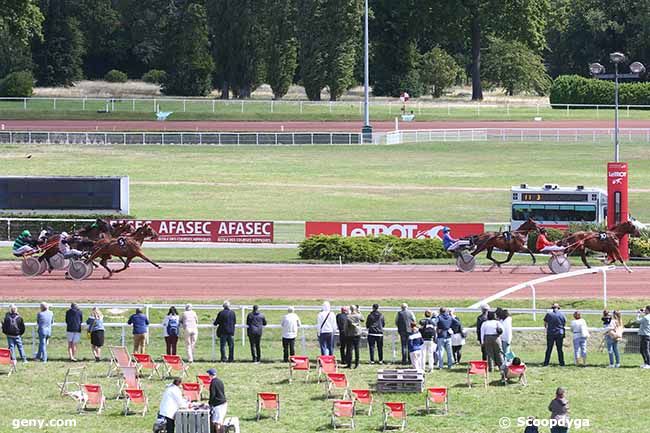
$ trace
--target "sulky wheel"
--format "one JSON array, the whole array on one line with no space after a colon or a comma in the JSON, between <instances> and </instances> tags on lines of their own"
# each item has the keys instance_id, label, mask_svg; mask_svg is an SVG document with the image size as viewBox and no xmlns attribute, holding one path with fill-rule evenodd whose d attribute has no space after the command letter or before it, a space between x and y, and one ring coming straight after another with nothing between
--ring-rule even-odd
<instances>
[{"instance_id":1,"label":"sulky wheel","mask_svg":"<svg viewBox=\"0 0 650 433\"><path fill-rule=\"evenodd\" d=\"M36 257L28 257L23 259L21 266L21 268L23 275L29 277L33 277L39 275L40 267L41 264Z\"/></svg>"},{"instance_id":2,"label":"sulky wheel","mask_svg":"<svg viewBox=\"0 0 650 433\"><path fill-rule=\"evenodd\" d=\"M548 264L549 268L554 274L558 274L565 273L569 271L571 267L570 261L566 255L562 254L555 254L550 257Z\"/></svg>"},{"instance_id":3,"label":"sulky wheel","mask_svg":"<svg viewBox=\"0 0 650 433\"><path fill-rule=\"evenodd\" d=\"M79 260L75 260L70 263L68 270L68 275L74 280L82 280L88 277L88 267L93 265L88 265L83 261Z\"/></svg>"},{"instance_id":4,"label":"sulky wheel","mask_svg":"<svg viewBox=\"0 0 650 433\"><path fill-rule=\"evenodd\" d=\"M49 261L54 270L62 270L66 269L69 265L69 260L65 259L62 253L59 252L50 258Z\"/></svg>"},{"instance_id":5,"label":"sulky wheel","mask_svg":"<svg viewBox=\"0 0 650 433\"><path fill-rule=\"evenodd\" d=\"M476 265L476 261L474 256L472 256L468 251L463 251L457 256L456 261L457 269L465 273L473 271Z\"/></svg>"},{"instance_id":6,"label":"sulky wheel","mask_svg":"<svg viewBox=\"0 0 650 433\"><path fill-rule=\"evenodd\" d=\"M48 268L48 264L46 260L44 258L43 260L39 260L39 270L37 274L38 275L40 275L44 273Z\"/></svg>"}]
</instances>

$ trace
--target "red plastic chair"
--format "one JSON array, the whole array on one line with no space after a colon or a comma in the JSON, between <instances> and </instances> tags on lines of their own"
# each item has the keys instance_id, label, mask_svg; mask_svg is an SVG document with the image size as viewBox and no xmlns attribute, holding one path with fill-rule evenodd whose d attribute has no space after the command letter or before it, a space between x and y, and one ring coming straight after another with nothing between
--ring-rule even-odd
<instances>
[{"instance_id":1,"label":"red plastic chair","mask_svg":"<svg viewBox=\"0 0 650 433\"><path fill-rule=\"evenodd\" d=\"M349 397L349 383L345 374L343 373L330 373L326 375L328 380L327 394L327 398L331 397L333 393L333 390L337 389L343 391L342 399L345 400Z\"/></svg>"},{"instance_id":2,"label":"red plastic chair","mask_svg":"<svg viewBox=\"0 0 650 433\"><path fill-rule=\"evenodd\" d=\"M182 382L181 385L183 394L186 400L193 402L199 402L201 399L201 387L200 383L196 382Z\"/></svg>"},{"instance_id":3,"label":"red plastic chair","mask_svg":"<svg viewBox=\"0 0 650 433\"><path fill-rule=\"evenodd\" d=\"M336 430L337 428L346 427L353 429L355 428L354 418L355 412L355 402L348 400L334 400L332 408L332 427ZM349 420L348 424L340 421L344 419L348 419Z\"/></svg>"},{"instance_id":4,"label":"red plastic chair","mask_svg":"<svg viewBox=\"0 0 650 433\"><path fill-rule=\"evenodd\" d=\"M82 384L81 388L82 396L79 402L78 411L80 413L89 408L89 405L96 406L98 415L105 407L106 398L103 393L101 385L97 384Z\"/></svg>"},{"instance_id":5,"label":"red plastic chair","mask_svg":"<svg viewBox=\"0 0 650 433\"><path fill-rule=\"evenodd\" d=\"M318 373L317 382L320 384L321 376L326 375L329 373L334 373L338 372L337 364L336 361L336 357L333 355L322 355L317 357L318 369Z\"/></svg>"},{"instance_id":6,"label":"red plastic chair","mask_svg":"<svg viewBox=\"0 0 650 433\"><path fill-rule=\"evenodd\" d=\"M161 379L162 377L158 364L154 362L153 358L148 354L144 354L134 353L133 356L135 360L137 366L140 371L146 370L150 370L151 372L148 378L151 379L155 372Z\"/></svg>"},{"instance_id":7,"label":"red plastic chair","mask_svg":"<svg viewBox=\"0 0 650 433\"><path fill-rule=\"evenodd\" d=\"M389 428L399 428L403 431L405 429L407 421L406 403L398 402L385 402L383 408L383 431ZM397 425L390 425L388 421L392 419L401 422Z\"/></svg>"},{"instance_id":8,"label":"red plastic chair","mask_svg":"<svg viewBox=\"0 0 650 433\"><path fill-rule=\"evenodd\" d=\"M308 356L290 356L289 373L290 371L289 379L289 383L292 383L293 379L294 371L306 371L305 382L307 382L309 377L310 371L310 362Z\"/></svg>"},{"instance_id":9,"label":"red plastic chair","mask_svg":"<svg viewBox=\"0 0 650 433\"><path fill-rule=\"evenodd\" d=\"M7 348L0 348L0 365L4 365L9 367L8 374L9 377L12 373L17 372L15 360L11 360L11 351Z\"/></svg>"},{"instance_id":10,"label":"red plastic chair","mask_svg":"<svg viewBox=\"0 0 650 433\"><path fill-rule=\"evenodd\" d=\"M280 401L279 394L275 393L265 392L259 392L257 395L257 406L256 417L258 422L261 417L262 410L269 410L275 412L274 417L275 421L278 421L280 414Z\"/></svg>"},{"instance_id":11,"label":"red plastic chair","mask_svg":"<svg viewBox=\"0 0 650 433\"><path fill-rule=\"evenodd\" d=\"M142 414L143 418L146 414L148 409L148 399L144 393L143 389L134 389L128 388L124 390L126 396L124 410L124 415L127 416L131 411L131 405L138 405L142 406Z\"/></svg>"},{"instance_id":12,"label":"red plastic chair","mask_svg":"<svg viewBox=\"0 0 650 433\"><path fill-rule=\"evenodd\" d=\"M526 371L526 365L523 364L519 365L511 365L507 367L504 383L507 386L509 379L518 379L523 386L527 386Z\"/></svg>"},{"instance_id":13,"label":"red plastic chair","mask_svg":"<svg viewBox=\"0 0 650 433\"><path fill-rule=\"evenodd\" d=\"M209 390L212 378L208 375L197 375L197 381L201 386L201 396L203 399L203 395L206 391L209 395Z\"/></svg>"},{"instance_id":14,"label":"red plastic chair","mask_svg":"<svg viewBox=\"0 0 650 433\"><path fill-rule=\"evenodd\" d=\"M374 397L369 389L352 389L351 392L354 401L360 404L368 406L368 416L370 416L372 412L372 405L374 401Z\"/></svg>"},{"instance_id":15,"label":"red plastic chair","mask_svg":"<svg viewBox=\"0 0 650 433\"><path fill-rule=\"evenodd\" d=\"M166 372L165 371L166 376L171 376L174 371L178 372L181 377L185 376L189 367L183 362L182 358L178 355L162 355L163 362Z\"/></svg>"},{"instance_id":16,"label":"red plastic chair","mask_svg":"<svg viewBox=\"0 0 650 433\"><path fill-rule=\"evenodd\" d=\"M431 408L431 404L442 405L442 412L444 415L448 414L448 389L445 387L436 387L432 388L427 388L426 405L426 410L427 414L430 413Z\"/></svg>"},{"instance_id":17,"label":"red plastic chair","mask_svg":"<svg viewBox=\"0 0 650 433\"><path fill-rule=\"evenodd\" d=\"M484 385L487 390L488 384L488 361L469 361L469 364L467 376L467 383L470 389L472 385L470 375L482 375L484 380Z\"/></svg>"}]
</instances>

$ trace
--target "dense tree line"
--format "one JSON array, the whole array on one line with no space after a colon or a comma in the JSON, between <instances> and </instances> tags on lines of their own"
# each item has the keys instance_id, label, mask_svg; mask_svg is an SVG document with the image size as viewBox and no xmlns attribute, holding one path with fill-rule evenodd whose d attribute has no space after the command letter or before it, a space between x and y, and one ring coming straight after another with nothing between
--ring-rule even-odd
<instances>
[{"instance_id":1,"label":"dense tree line","mask_svg":"<svg viewBox=\"0 0 650 433\"><path fill-rule=\"evenodd\" d=\"M102 78L110 70L119 70L136 79L153 70L165 70L161 86L164 93L183 95L205 95L216 88L224 98L247 98L262 83L269 83L276 99L284 96L293 82L304 86L309 99L319 100L324 89L334 101L362 79L363 0L0 0L0 78L17 71L30 71L39 86L69 85L82 78ZM593 0L370 0L371 82L374 94L396 96L405 91L416 97L425 93L440 97L445 88L460 82L472 83L472 99L482 100L484 87L502 86L509 95L519 92L548 93L550 78L563 74L587 75L587 65L593 61L607 62L608 53L621 50L635 60L650 61L650 2Z\"/></svg>"}]
</instances>

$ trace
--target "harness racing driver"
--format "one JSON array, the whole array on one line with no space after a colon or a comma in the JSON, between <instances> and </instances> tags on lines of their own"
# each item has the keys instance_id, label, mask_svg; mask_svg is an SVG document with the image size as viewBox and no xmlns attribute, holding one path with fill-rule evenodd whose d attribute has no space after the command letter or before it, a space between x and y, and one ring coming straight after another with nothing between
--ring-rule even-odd
<instances>
[{"instance_id":1,"label":"harness racing driver","mask_svg":"<svg viewBox=\"0 0 650 433\"><path fill-rule=\"evenodd\" d=\"M545 228L540 228L536 243L536 247L537 251L541 253L546 252L554 253L555 252L561 252L565 250L565 247L559 246L554 242L548 240L547 236L547 232Z\"/></svg>"},{"instance_id":2,"label":"harness racing driver","mask_svg":"<svg viewBox=\"0 0 650 433\"><path fill-rule=\"evenodd\" d=\"M443 245L446 251L454 252L461 247L469 245L471 243L467 240L461 239L460 240L456 239L451 236L451 231L449 227L444 227L442 231L443 231Z\"/></svg>"},{"instance_id":3,"label":"harness racing driver","mask_svg":"<svg viewBox=\"0 0 650 433\"><path fill-rule=\"evenodd\" d=\"M15 240L12 249L12 253L17 257L21 257L25 255L31 253L39 251L36 247L37 241L33 239L31 234L29 230L24 230Z\"/></svg>"}]
</instances>

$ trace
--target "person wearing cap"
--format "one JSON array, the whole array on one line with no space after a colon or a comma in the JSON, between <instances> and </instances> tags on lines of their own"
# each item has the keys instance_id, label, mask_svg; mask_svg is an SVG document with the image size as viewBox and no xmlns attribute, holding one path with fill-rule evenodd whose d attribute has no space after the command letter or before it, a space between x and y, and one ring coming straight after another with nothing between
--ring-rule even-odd
<instances>
[{"instance_id":1,"label":"person wearing cap","mask_svg":"<svg viewBox=\"0 0 650 433\"><path fill-rule=\"evenodd\" d=\"M17 257L21 257L29 253L35 252L39 250L36 248L37 242L32 236L29 230L23 230L19 236L15 240L12 247L12 251L13 255Z\"/></svg>"},{"instance_id":2,"label":"person wearing cap","mask_svg":"<svg viewBox=\"0 0 650 433\"><path fill-rule=\"evenodd\" d=\"M187 400L183 396L180 386L183 381L179 378L174 378L171 384L167 385L162 395L160 404L159 415L165 418L166 422L166 433L175 433L175 415L178 410L188 408L189 404Z\"/></svg>"},{"instance_id":3,"label":"person wearing cap","mask_svg":"<svg viewBox=\"0 0 650 433\"><path fill-rule=\"evenodd\" d=\"M183 330L188 362L192 363L193 361L194 350L198 335L198 319L197 314L193 310L191 304L186 304L185 309L180 318L180 324Z\"/></svg>"},{"instance_id":4,"label":"person wearing cap","mask_svg":"<svg viewBox=\"0 0 650 433\"><path fill-rule=\"evenodd\" d=\"M546 314L544 318L544 322L547 336L547 346L543 366L548 366L550 361L551 354L554 346L555 345L557 349L559 365L564 367L563 341L565 334L566 317L560 310L559 304L555 303L551 306L551 311Z\"/></svg>"},{"instance_id":5,"label":"person wearing cap","mask_svg":"<svg viewBox=\"0 0 650 433\"><path fill-rule=\"evenodd\" d=\"M409 336L411 332L411 323L416 322L415 315L408 309L408 305L405 303L401 303L401 310L396 314L395 323L400 338L401 346L401 365L410 365L408 345Z\"/></svg>"},{"instance_id":6,"label":"person wearing cap","mask_svg":"<svg viewBox=\"0 0 650 433\"><path fill-rule=\"evenodd\" d=\"M558 245L554 242L548 240L547 234L547 230L544 228L540 228L539 233L537 237L536 244L536 248L539 253L548 252L563 251L566 249L563 247Z\"/></svg>"},{"instance_id":7,"label":"person wearing cap","mask_svg":"<svg viewBox=\"0 0 650 433\"><path fill-rule=\"evenodd\" d=\"M378 356L377 361L379 364L383 364L383 338L385 323L385 319L383 315L379 310L379 305L375 303L372 307L372 311L366 319L367 335L370 358L370 364L375 364L375 345L376 347Z\"/></svg>"},{"instance_id":8,"label":"person wearing cap","mask_svg":"<svg viewBox=\"0 0 650 433\"><path fill-rule=\"evenodd\" d=\"M227 411L227 402L223 380L218 379L216 370L212 368L206 372L211 378L209 389L209 402L211 417L211 423L213 427L213 431L218 433L222 431L221 429L225 419Z\"/></svg>"},{"instance_id":9,"label":"person wearing cap","mask_svg":"<svg viewBox=\"0 0 650 433\"><path fill-rule=\"evenodd\" d=\"M316 323L317 333L321 355L334 355L333 348L334 350L334 337L337 326L336 317L332 312L330 303L328 301L324 301L320 312L318 313Z\"/></svg>"},{"instance_id":10,"label":"person wearing cap","mask_svg":"<svg viewBox=\"0 0 650 433\"><path fill-rule=\"evenodd\" d=\"M485 347L482 343L481 336L481 328L483 324L487 319L487 316L490 309L489 305L485 303L480 305L481 313L476 320L476 333L478 342L481 348L482 358L483 362L487 360L487 355Z\"/></svg>"},{"instance_id":11,"label":"person wearing cap","mask_svg":"<svg viewBox=\"0 0 650 433\"><path fill-rule=\"evenodd\" d=\"M250 344L252 361L258 364L261 360L261 350L260 345L264 327L268 325L265 316L259 310L258 305L253 305L253 310L247 316L246 324L247 326L247 334Z\"/></svg>"},{"instance_id":12,"label":"person wearing cap","mask_svg":"<svg viewBox=\"0 0 650 433\"><path fill-rule=\"evenodd\" d=\"M59 236L59 251L65 259L75 258L75 259L80 257L84 254L81 251L71 248L69 244L70 240L69 234L66 232L62 232Z\"/></svg>"},{"instance_id":13,"label":"person wearing cap","mask_svg":"<svg viewBox=\"0 0 650 433\"><path fill-rule=\"evenodd\" d=\"M226 300L223 304L223 310L219 312L213 323L213 325L217 327L217 335L220 340L220 346L221 362L234 362L234 338L236 323L236 315L230 308L230 302ZM228 347L228 354L226 357L226 344Z\"/></svg>"}]
</instances>

